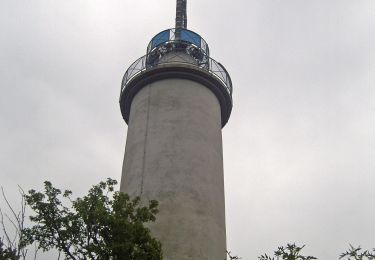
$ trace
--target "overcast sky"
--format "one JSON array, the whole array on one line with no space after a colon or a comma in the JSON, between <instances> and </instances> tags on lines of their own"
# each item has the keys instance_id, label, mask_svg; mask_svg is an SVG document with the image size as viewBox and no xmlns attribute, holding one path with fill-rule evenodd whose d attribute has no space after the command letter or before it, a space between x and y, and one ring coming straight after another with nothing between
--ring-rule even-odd
<instances>
[{"instance_id":1,"label":"overcast sky","mask_svg":"<svg viewBox=\"0 0 375 260\"><path fill-rule=\"evenodd\" d=\"M225 65L232 77L234 87L232 116L223 131L228 249L248 260L254 260L262 253L270 253L280 245L292 242L307 244L306 252L325 260L337 259L350 243L370 249L375 247L375 0L188 0L188 27L202 35L209 44L212 57ZM121 116L118 101L122 76L130 64L144 54L149 41L157 32L174 26L175 0L0 0L0 183L14 204L18 201L16 194L17 184L26 189L41 187L44 180L50 180L59 187L72 189L77 195L83 194L93 184L108 177L120 180L127 127Z\"/></svg>"}]
</instances>

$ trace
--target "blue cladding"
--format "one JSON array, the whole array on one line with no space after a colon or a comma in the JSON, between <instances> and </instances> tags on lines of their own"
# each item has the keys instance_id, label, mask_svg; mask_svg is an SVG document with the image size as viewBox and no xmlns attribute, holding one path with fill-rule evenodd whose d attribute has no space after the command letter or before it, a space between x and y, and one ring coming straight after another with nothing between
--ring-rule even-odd
<instances>
[{"instance_id":1,"label":"blue cladding","mask_svg":"<svg viewBox=\"0 0 375 260\"><path fill-rule=\"evenodd\" d=\"M161 32L154 37L152 41L152 45L151 48L153 48L167 41L169 41L170 37L170 30L166 30L166 31Z\"/></svg>"},{"instance_id":2,"label":"blue cladding","mask_svg":"<svg viewBox=\"0 0 375 260\"><path fill-rule=\"evenodd\" d=\"M185 30L182 29L181 32L181 36L180 34L181 40L189 42L199 47L200 49L201 45L201 37L197 34L191 31Z\"/></svg>"},{"instance_id":3,"label":"blue cladding","mask_svg":"<svg viewBox=\"0 0 375 260\"><path fill-rule=\"evenodd\" d=\"M194 32L183 28L173 28L175 29L171 29L163 31L159 33L152 39L147 48L147 53L164 44L170 42L176 42L181 41L194 45L199 48L201 48L206 55L209 55L209 49L207 44L201 37L201 36Z\"/></svg>"}]
</instances>

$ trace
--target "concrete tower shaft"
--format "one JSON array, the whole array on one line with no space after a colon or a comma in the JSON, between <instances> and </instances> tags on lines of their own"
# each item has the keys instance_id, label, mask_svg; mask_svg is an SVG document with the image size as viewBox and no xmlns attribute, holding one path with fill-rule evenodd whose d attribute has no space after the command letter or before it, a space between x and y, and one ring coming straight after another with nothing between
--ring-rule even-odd
<instances>
[{"instance_id":1,"label":"concrete tower shaft","mask_svg":"<svg viewBox=\"0 0 375 260\"><path fill-rule=\"evenodd\" d=\"M133 196L140 196L145 201L156 199L160 204L160 210L155 223L151 225L152 232L162 243L165 260L188 259L225 259L226 238L225 240L225 214L221 130L221 116L220 105L217 98L208 88L201 84L187 79L171 78L155 81L144 86L136 95L132 101L121 185L121 190Z\"/></svg>"},{"instance_id":2,"label":"concrete tower shaft","mask_svg":"<svg viewBox=\"0 0 375 260\"><path fill-rule=\"evenodd\" d=\"M153 38L147 48L147 54L133 63L124 75L121 89L120 102L121 111L124 119L128 124L128 131L120 190L132 196L140 196L143 202L153 199L159 200L159 212L156 222L150 225L151 232L162 242L164 259L169 260L189 259L194 260L218 260L226 258L225 207L221 128L228 122L232 107L232 83L229 75L222 65L209 57L209 49L207 43L197 34L187 29L182 25L177 26L177 21L184 21L176 17L176 28L162 31ZM186 0L176 1L184 5L186 11Z\"/></svg>"}]
</instances>

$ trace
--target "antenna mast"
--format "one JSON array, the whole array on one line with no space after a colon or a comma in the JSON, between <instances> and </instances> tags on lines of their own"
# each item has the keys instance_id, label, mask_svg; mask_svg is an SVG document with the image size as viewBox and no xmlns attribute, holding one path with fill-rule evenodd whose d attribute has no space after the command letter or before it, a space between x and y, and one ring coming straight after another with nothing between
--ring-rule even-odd
<instances>
[{"instance_id":1,"label":"antenna mast","mask_svg":"<svg viewBox=\"0 0 375 260\"><path fill-rule=\"evenodd\" d=\"M182 28L186 29L187 27L187 15L186 6L187 0L177 0L176 11L176 24L175 28Z\"/></svg>"}]
</instances>

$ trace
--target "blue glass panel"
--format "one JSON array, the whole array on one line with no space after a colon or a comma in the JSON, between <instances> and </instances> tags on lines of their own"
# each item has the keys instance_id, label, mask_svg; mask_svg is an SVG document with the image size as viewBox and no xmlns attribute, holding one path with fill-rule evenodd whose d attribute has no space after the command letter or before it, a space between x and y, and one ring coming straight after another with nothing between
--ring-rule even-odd
<instances>
[{"instance_id":1,"label":"blue glass panel","mask_svg":"<svg viewBox=\"0 0 375 260\"><path fill-rule=\"evenodd\" d=\"M181 32L181 40L189 42L199 47L201 47L201 37L197 34L191 31L186 30L182 29Z\"/></svg>"},{"instance_id":2,"label":"blue glass panel","mask_svg":"<svg viewBox=\"0 0 375 260\"><path fill-rule=\"evenodd\" d=\"M166 30L166 31L161 32L154 37L152 41L152 45L151 48L153 48L159 45L164 42L169 41L170 37L170 30Z\"/></svg>"}]
</instances>

